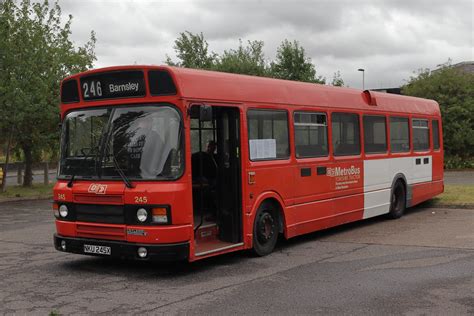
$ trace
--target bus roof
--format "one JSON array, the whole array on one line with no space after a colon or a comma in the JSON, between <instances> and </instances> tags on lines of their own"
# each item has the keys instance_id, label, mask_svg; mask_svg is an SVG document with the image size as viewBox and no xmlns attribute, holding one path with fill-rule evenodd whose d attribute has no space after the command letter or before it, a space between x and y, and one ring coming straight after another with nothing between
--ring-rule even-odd
<instances>
[{"instance_id":1,"label":"bus roof","mask_svg":"<svg viewBox=\"0 0 474 316\"><path fill-rule=\"evenodd\" d=\"M265 104L280 104L306 106L328 107L395 112L403 112L417 114L439 115L439 106L436 101L419 98L372 91L363 91L356 89L318 84L251 76L173 67L167 67L174 75L182 97L193 99L214 100L223 100L237 102L253 102Z\"/></svg>"},{"instance_id":2,"label":"bus roof","mask_svg":"<svg viewBox=\"0 0 474 316\"><path fill-rule=\"evenodd\" d=\"M158 69L167 70L175 80L179 96L186 99L242 103L258 103L262 105L291 105L300 106L362 110L394 112L440 116L439 104L433 100L372 91L364 91L356 89L343 87L335 87L326 85L244 75L194 69L165 66L131 65L96 69L75 75L68 78L80 77L85 74L132 69L141 69L145 70Z\"/></svg>"}]
</instances>

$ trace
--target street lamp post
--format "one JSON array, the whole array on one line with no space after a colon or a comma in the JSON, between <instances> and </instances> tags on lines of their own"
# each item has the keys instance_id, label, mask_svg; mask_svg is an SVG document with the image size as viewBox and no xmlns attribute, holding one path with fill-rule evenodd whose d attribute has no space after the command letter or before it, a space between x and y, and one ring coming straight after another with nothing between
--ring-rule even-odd
<instances>
[{"instance_id":1,"label":"street lamp post","mask_svg":"<svg viewBox=\"0 0 474 316\"><path fill-rule=\"evenodd\" d=\"M362 87L364 91L365 89L365 69L361 68L359 68L358 71L362 72Z\"/></svg>"}]
</instances>

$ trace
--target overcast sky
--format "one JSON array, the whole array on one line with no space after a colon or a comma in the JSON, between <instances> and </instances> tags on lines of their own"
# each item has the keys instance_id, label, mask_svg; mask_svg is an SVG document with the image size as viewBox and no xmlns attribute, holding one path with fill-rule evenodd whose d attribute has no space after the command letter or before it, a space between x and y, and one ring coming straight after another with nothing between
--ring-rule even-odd
<instances>
[{"instance_id":1,"label":"overcast sky","mask_svg":"<svg viewBox=\"0 0 474 316\"><path fill-rule=\"evenodd\" d=\"M174 58L173 41L185 30L195 33L203 32L211 50L220 54L224 50L238 47L238 40L263 40L266 59L272 60L281 41L286 39L299 41L315 65L318 74L331 80L334 72L339 70L347 85L360 89L362 85L362 75L358 68L365 68L366 88L392 87L401 85L417 68L433 68L451 58L453 63L474 60L473 46L474 40L473 16L474 16L473 0L336 0L290 1L235 0L227 1L210 0L140 1L60 0L63 14L73 14L72 37L77 45L83 45L92 30L96 31L97 39L96 52L97 56L96 67L129 64L163 64L167 55Z\"/></svg>"}]
</instances>

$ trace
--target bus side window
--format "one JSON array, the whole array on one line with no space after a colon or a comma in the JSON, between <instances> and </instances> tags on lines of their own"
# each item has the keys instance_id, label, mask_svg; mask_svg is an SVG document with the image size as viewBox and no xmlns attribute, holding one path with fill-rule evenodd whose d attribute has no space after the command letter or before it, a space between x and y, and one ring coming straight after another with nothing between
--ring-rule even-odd
<instances>
[{"instance_id":1,"label":"bus side window","mask_svg":"<svg viewBox=\"0 0 474 316\"><path fill-rule=\"evenodd\" d=\"M404 117L390 117L390 140L391 152L395 153L404 152L410 152L409 131L409 123L408 118Z\"/></svg>"},{"instance_id":2,"label":"bus side window","mask_svg":"<svg viewBox=\"0 0 474 316\"><path fill-rule=\"evenodd\" d=\"M437 120L433 120L432 123L433 144L433 149L435 150L439 150L440 148L440 144L439 125L439 121Z\"/></svg>"},{"instance_id":3,"label":"bus side window","mask_svg":"<svg viewBox=\"0 0 474 316\"><path fill-rule=\"evenodd\" d=\"M385 153L387 150L386 125L386 121L385 116L364 115L363 119L364 129L364 143L365 153Z\"/></svg>"},{"instance_id":4,"label":"bus side window","mask_svg":"<svg viewBox=\"0 0 474 316\"><path fill-rule=\"evenodd\" d=\"M361 153L360 146L360 139L359 116L358 114L346 113L334 113L331 115L332 125L332 139L334 154L336 156L357 155Z\"/></svg>"},{"instance_id":5,"label":"bus side window","mask_svg":"<svg viewBox=\"0 0 474 316\"><path fill-rule=\"evenodd\" d=\"M325 113L319 113L303 112L295 112L294 115L296 158L318 157L322 157L328 155L327 117Z\"/></svg>"},{"instance_id":6,"label":"bus side window","mask_svg":"<svg viewBox=\"0 0 474 316\"><path fill-rule=\"evenodd\" d=\"M412 119L412 125L413 145L414 151L425 151L429 150L430 146L429 137L429 127L428 120L424 119Z\"/></svg>"},{"instance_id":7,"label":"bus side window","mask_svg":"<svg viewBox=\"0 0 474 316\"><path fill-rule=\"evenodd\" d=\"M289 158L290 154L289 144L288 121L288 115L287 111L281 110L252 110L247 111L248 125L249 152L251 161L259 160L282 159Z\"/></svg>"}]
</instances>

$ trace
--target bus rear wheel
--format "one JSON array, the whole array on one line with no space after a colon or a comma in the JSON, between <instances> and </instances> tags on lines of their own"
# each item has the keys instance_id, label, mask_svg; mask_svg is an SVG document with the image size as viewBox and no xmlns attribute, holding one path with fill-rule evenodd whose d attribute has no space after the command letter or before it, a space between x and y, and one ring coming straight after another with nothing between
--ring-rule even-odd
<instances>
[{"instance_id":1,"label":"bus rear wheel","mask_svg":"<svg viewBox=\"0 0 474 316\"><path fill-rule=\"evenodd\" d=\"M396 219L401 217L404 214L406 206L406 192L404 184L400 181L397 181L395 185L392 190L391 197L390 210L388 214L388 218L392 219Z\"/></svg>"},{"instance_id":2,"label":"bus rear wheel","mask_svg":"<svg viewBox=\"0 0 474 316\"><path fill-rule=\"evenodd\" d=\"M275 247L278 237L279 229L279 225L278 214L271 204L267 203L263 203L259 208L256 215L254 223L253 234L253 252L258 256L265 256L271 253Z\"/></svg>"}]
</instances>

